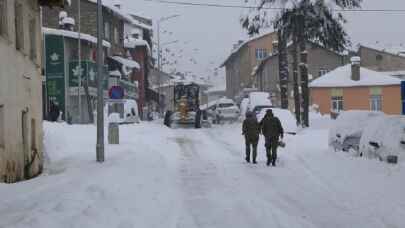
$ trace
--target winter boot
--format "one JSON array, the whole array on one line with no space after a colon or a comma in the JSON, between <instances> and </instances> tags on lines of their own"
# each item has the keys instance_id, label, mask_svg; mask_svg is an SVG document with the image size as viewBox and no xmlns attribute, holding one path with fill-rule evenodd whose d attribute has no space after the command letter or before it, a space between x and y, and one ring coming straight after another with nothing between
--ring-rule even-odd
<instances>
[{"instance_id":1,"label":"winter boot","mask_svg":"<svg viewBox=\"0 0 405 228\"><path fill-rule=\"evenodd\" d=\"M247 157L245 159L247 163L250 163L250 159L251 158Z\"/></svg>"},{"instance_id":2,"label":"winter boot","mask_svg":"<svg viewBox=\"0 0 405 228\"><path fill-rule=\"evenodd\" d=\"M267 166L270 166L270 162L271 164L272 162L269 158L267 161Z\"/></svg>"}]
</instances>

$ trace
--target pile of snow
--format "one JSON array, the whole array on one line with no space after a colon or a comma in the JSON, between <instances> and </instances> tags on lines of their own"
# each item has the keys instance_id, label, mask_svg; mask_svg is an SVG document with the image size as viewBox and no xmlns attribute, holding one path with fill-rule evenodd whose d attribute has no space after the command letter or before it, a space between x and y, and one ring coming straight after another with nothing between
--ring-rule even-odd
<instances>
[{"instance_id":1,"label":"pile of snow","mask_svg":"<svg viewBox=\"0 0 405 228\"><path fill-rule=\"evenodd\" d=\"M396 155L399 159L403 159L405 155L405 145L401 143L405 141L405 116L385 116L379 116L371 121L369 121L363 132L360 142L360 152L365 156L369 158L377 158L381 160L386 160L387 155ZM377 149L370 145L370 141L378 144L379 148Z\"/></svg>"},{"instance_id":2,"label":"pile of snow","mask_svg":"<svg viewBox=\"0 0 405 228\"><path fill-rule=\"evenodd\" d=\"M289 110L277 108L271 108L275 117L279 118L285 133L297 133L298 128L296 124L296 121L293 115ZM261 121L264 117L266 113L266 111L270 108L262 109L258 116L258 121Z\"/></svg>"},{"instance_id":3,"label":"pile of snow","mask_svg":"<svg viewBox=\"0 0 405 228\"><path fill-rule=\"evenodd\" d=\"M377 117L385 115L380 112L362 111L354 110L352 111L345 111L340 113L337 119L332 127L329 132L329 145L336 141L343 144L344 139L348 137L361 137L363 131L369 123L371 121Z\"/></svg>"},{"instance_id":4,"label":"pile of snow","mask_svg":"<svg viewBox=\"0 0 405 228\"><path fill-rule=\"evenodd\" d=\"M360 68L360 80L356 81L352 80L351 77L352 73L351 68L351 63L346 65L338 68L318 78L311 82L309 86L312 88L321 87L345 87L368 86L375 86L398 85L402 82L400 79L378 72L361 67Z\"/></svg>"},{"instance_id":5,"label":"pile of snow","mask_svg":"<svg viewBox=\"0 0 405 228\"><path fill-rule=\"evenodd\" d=\"M243 98L240 105L241 114L242 118L244 118L248 109L249 101L249 99L247 98Z\"/></svg>"}]
</instances>

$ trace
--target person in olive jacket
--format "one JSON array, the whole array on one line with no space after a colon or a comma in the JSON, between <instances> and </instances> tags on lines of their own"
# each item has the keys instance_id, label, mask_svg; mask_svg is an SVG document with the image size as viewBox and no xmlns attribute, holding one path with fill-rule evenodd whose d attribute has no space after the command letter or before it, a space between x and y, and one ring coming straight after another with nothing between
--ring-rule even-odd
<instances>
[{"instance_id":1,"label":"person in olive jacket","mask_svg":"<svg viewBox=\"0 0 405 228\"><path fill-rule=\"evenodd\" d=\"M251 147L253 148L253 152L252 157L253 163L256 164L257 150L258 140L259 142L260 127L259 123L256 118L252 112L247 112L246 114L246 118L243 122L242 127L242 133L245 137L246 151L246 158L245 158L248 163L250 162L250 155Z\"/></svg>"},{"instance_id":2,"label":"person in olive jacket","mask_svg":"<svg viewBox=\"0 0 405 228\"><path fill-rule=\"evenodd\" d=\"M279 119L273 115L272 109L268 109L265 116L260 122L261 130L265 138L265 145L267 157L267 166L269 166L271 162L272 166L276 166L277 154L277 149L280 137L283 138L283 134L284 134L283 128Z\"/></svg>"}]
</instances>

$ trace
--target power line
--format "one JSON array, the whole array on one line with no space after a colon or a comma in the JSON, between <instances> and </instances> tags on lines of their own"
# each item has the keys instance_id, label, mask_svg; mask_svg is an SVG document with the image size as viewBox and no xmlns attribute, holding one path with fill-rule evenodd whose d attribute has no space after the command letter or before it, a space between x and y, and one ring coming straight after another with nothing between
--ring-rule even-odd
<instances>
[{"instance_id":1,"label":"power line","mask_svg":"<svg viewBox=\"0 0 405 228\"><path fill-rule=\"evenodd\" d=\"M255 6L249 6L224 4L210 3L203 3L193 2L195 3L187 2L176 1L160 0L143 0L145 1L157 3L167 4L178 5L190 6L201 7L206 7L227 8L248 9L256 9L259 7ZM388 13L405 13L405 9L334 9L334 11L339 12L369 12ZM278 7L264 7L261 9L270 10L282 10L286 8Z\"/></svg>"}]
</instances>

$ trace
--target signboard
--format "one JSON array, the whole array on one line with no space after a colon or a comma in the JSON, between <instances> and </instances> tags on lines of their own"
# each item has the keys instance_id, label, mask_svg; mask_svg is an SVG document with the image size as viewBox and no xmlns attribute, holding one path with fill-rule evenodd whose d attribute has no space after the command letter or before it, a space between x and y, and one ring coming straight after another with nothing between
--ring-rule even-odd
<instances>
[{"instance_id":1,"label":"signboard","mask_svg":"<svg viewBox=\"0 0 405 228\"><path fill-rule=\"evenodd\" d=\"M49 102L56 104L63 113L63 120L65 113L65 79L64 56L64 44L63 37L59 36L51 35L45 35L45 70L47 93Z\"/></svg>"},{"instance_id":2,"label":"signboard","mask_svg":"<svg viewBox=\"0 0 405 228\"><path fill-rule=\"evenodd\" d=\"M122 87L118 86L112 86L109 91L109 98L112 99L123 99L124 97L124 89Z\"/></svg>"},{"instance_id":3,"label":"signboard","mask_svg":"<svg viewBox=\"0 0 405 228\"><path fill-rule=\"evenodd\" d=\"M78 85L78 78L80 77L82 81L81 84L83 86L85 82L86 78L87 80L88 78L89 88L97 88L97 67L96 63L86 60L82 60L80 65L78 61L71 61L69 64L69 87L77 87ZM105 80L103 80L103 88L106 90L108 87L107 68L108 67L104 67L104 70L103 75L105 76Z\"/></svg>"}]
</instances>

